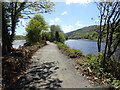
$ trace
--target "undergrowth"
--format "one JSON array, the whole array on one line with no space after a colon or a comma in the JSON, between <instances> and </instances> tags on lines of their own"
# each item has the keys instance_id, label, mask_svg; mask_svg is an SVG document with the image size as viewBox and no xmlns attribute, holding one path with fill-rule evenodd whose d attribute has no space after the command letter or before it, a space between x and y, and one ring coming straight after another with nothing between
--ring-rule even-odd
<instances>
[{"instance_id":1,"label":"undergrowth","mask_svg":"<svg viewBox=\"0 0 120 90\"><path fill-rule=\"evenodd\" d=\"M32 45L34 44L30 45L29 42L27 45L29 45L29 46L24 46L17 49L13 49L12 52L7 55L3 57L2 62L2 69L3 67L2 72L2 86L3 90L8 90L12 88L18 79L22 78L21 75L21 73L24 73L29 65L30 59L32 57L33 53L34 53L40 48L44 46L44 43L40 44L39 42L37 45Z\"/></svg>"},{"instance_id":2,"label":"undergrowth","mask_svg":"<svg viewBox=\"0 0 120 90\"><path fill-rule=\"evenodd\" d=\"M82 64L85 66L91 67L90 68L92 71L93 75L96 75L94 76L98 78L96 79L100 79L102 83L107 83L109 86L110 87L117 89L120 89L120 81L118 77L117 78L115 74L116 72L114 71L117 71L112 69L116 67L118 67L116 69L119 67L120 67L120 66L116 66L113 67L114 62L113 61L111 58L111 62L109 59L109 63L110 64L106 63L106 67L104 68L102 68L102 66L103 54L101 53L97 53L99 54L89 54L85 56L86 60L86 62Z\"/></svg>"}]
</instances>

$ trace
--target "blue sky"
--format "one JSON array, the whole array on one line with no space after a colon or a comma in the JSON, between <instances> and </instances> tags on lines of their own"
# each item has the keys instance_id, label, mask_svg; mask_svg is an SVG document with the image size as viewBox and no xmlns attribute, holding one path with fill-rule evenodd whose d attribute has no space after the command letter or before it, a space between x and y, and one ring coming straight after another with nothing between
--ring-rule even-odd
<instances>
[{"instance_id":1,"label":"blue sky","mask_svg":"<svg viewBox=\"0 0 120 90\"><path fill-rule=\"evenodd\" d=\"M80 0L77 0L75 3L75 0L62 0L62 2L55 2L55 6L54 10L56 11L51 12L51 14L48 13L42 14L44 16L45 20L49 25L54 25L52 24L58 25L60 26L62 30L66 33L67 32L73 31L80 28L87 26L94 25L98 24L98 18L99 12L95 3L93 2L88 3L87 1L87 3L85 2L86 0L83 2L76 2ZM20 19L20 22L18 24L19 27L17 27L16 32L17 35L25 35L26 31L25 33L25 26L29 21L31 19ZM91 20L91 18L94 18L94 20Z\"/></svg>"}]
</instances>

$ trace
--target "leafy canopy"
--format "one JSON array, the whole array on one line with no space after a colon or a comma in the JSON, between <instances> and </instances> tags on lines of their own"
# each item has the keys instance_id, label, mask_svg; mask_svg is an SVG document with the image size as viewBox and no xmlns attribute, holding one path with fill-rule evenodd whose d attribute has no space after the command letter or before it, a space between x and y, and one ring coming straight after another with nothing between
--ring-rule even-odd
<instances>
[{"instance_id":1,"label":"leafy canopy","mask_svg":"<svg viewBox=\"0 0 120 90\"><path fill-rule=\"evenodd\" d=\"M41 37L42 33L41 35L42 30L48 30L48 26L49 27L45 20L44 21L44 17L42 15L38 14L36 14L30 21L28 25L27 26L26 30L27 32L27 40L30 42L39 42L41 39Z\"/></svg>"},{"instance_id":2,"label":"leafy canopy","mask_svg":"<svg viewBox=\"0 0 120 90\"><path fill-rule=\"evenodd\" d=\"M61 29L59 25L52 25L50 26L51 34L51 41L53 41L64 42L66 39L66 35L64 33Z\"/></svg>"}]
</instances>

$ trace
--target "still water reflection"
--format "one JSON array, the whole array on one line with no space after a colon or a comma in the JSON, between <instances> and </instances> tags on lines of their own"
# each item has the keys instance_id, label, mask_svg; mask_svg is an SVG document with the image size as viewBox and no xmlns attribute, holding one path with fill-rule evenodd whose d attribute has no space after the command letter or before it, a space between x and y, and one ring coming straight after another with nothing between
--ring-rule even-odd
<instances>
[{"instance_id":1,"label":"still water reflection","mask_svg":"<svg viewBox=\"0 0 120 90\"><path fill-rule=\"evenodd\" d=\"M13 48L17 48L16 49L20 47L18 46L23 46L24 44L25 42L26 44L26 40L14 40L13 44Z\"/></svg>"},{"instance_id":2,"label":"still water reflection","mask_svg":"<svg viewBox=\"0 0 120 90\"><path fill-rule=\"evenodd\" d=\"M97 46L97 42L88 40L80 40L70 39L64 42L67 46L68 46L74 49L78 49L82 51L85 55L88 54L89 54L97 53L98 49ZM105 43L102 43L102 51L105 45Z\"/></svg>"}]
</instances>

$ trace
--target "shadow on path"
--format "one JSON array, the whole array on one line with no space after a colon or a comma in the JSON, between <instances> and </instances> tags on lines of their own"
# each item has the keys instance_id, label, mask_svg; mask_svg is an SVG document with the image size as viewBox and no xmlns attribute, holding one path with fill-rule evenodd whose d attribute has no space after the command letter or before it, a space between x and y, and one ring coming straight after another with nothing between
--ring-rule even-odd
<instances>
[{"instance_id":1,"label":"shadow on path","mask_svg":"<svg viewBox=\"0 0 120 90\"><path fill-rule=\"evenodd\" d=\"M56 62L48 62L46 63L41 64L43 65L37 66L39 65L35 65L31 67L30 67L29 71L27 71L23 76L25 77L21 77L19 80L18 79L14 85L13 89L16 90L28 89L29 90L29 89L32 90L37 90L41 88L57 88L61 87L61 85L62 81L57 78L57 75L55 71L60 68L56 66L55 63Z\"/></svg>"}]
</instances>

